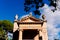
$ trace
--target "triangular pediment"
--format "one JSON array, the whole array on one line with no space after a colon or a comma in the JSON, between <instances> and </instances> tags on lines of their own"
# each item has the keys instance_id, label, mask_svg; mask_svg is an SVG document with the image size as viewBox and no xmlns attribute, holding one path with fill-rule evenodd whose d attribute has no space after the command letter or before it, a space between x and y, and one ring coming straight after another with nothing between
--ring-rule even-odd
<instances>
[{"instance_id":1,"label":"triangular pediment","mask_svg":"<svg viewBox=\"0 0 60 40\"><path fill-rule=\"evenodd\" d=\"M21 21L24 22L35 22L35 21L29 18L28 19Z\"/></svg>"},{"instance_id":2,"label":"triangular pediment","mask_svg":"<svg viewBox=\"0 0 60 40\"><path fill-rule=\"evenodd\" d=\"M28 16L23 18L19 21L22 22L40 22L41 20L36 18L32 16Z\"/></svg>"}]
</instances>

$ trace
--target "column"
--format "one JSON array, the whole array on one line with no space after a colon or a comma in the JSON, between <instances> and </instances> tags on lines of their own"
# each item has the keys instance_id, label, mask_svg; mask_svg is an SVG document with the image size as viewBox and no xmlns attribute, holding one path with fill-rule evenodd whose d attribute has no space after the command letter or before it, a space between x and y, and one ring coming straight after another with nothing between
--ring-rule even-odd
<instances>
[{"instance_id":1,"label":"column","mask_svg":"<svg viewBox=\"0 0 60 40\"><path fill-rule=\"evenodd\" d=\"M43 21L42 32L42 39L44 40L48 40L48 36L47 29L46 20Z\"/></svg>"},{"instance_id":2,"label":"column","mask_svg":"<svg viewBox=\"0 0 60 40\"><path fill-rule=\"evenodd\" d=\"M44 40L48 40L48 35L46 30L44 31L43 32L42 39Z\"/></svg>"},{"instance_id":3,"label":"column","mask_svg":"<svg viewBox=\"0 0 60 40\"><path fill-rule=\"evenodd\" d=\"M42 36L42 30L38 30L39 32L39 37Z\"/></svg>"},{"instance_id":4,"label":"column","mask_svg":"<svg viewBox=\"0 0 60 40\"><path fill-rule=\"evenodd\" d=\"M17 20L15 20L14 23L13 32L15 32L18 28Z\"/></svg>"},{"instance_id":5,"label":"column","mask_svg":"<svg viewBox=\"0 0 60 40\"><path fill-rule=\"evenodd\" d=\"M43 13L42 17L43 21L42 30L42 40L48 40L47 28L47 22L46 17Z\"/></svg>"},{"instance_id":6,"label":"column","mask_svg":"<svg viewBox=\"0 0 60 40\"><path fill-rule=\"evenodd\" d=\"M19 40L22 40L22 32L24 31L20 30L19 31Z\"/></svg>"},{"instance_id":7,"label":"column","mask_svg":"<svg viewBox=\"0 0 60 40\"><path fill-rule=\"evenodd\" d=\"M39 35L37 34L34 38L34 40L39 40Z\"/></svg>"},{"instance_id":8,"label":"column","mask_svg":"<svg viewBox=\"0 0 60 40\"><path fill-rule=\"evenodd\" d=\"M41 29L38 29L39 33L39 40L43 40L41 39L43 38L40 39L41 36L42 38L42 31Z\"/></svg>"}]
</instances>

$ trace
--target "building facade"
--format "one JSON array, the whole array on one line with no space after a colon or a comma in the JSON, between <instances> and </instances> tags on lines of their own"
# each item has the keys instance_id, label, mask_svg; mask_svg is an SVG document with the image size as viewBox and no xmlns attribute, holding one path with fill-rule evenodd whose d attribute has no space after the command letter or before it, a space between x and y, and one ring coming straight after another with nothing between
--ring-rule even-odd
<instances>
[{"instance_id":1,"label":"building facade","mask_svg":"<svg viewBox=\"0 0 60 40\"><path fill-rule=\"evenodd\" d=\"M14 21L14 23L13 34L14 32L13 36L13 40L48 40L47 27L46 23L48 22L45 20L45 16L43 15L42 14L42 19L38 19L32 16L32 14L27 15L29 16L24 17L19 20L18 21L18 17L17 14L15 18L16 18Z\"/></svg>"}]
</instances>

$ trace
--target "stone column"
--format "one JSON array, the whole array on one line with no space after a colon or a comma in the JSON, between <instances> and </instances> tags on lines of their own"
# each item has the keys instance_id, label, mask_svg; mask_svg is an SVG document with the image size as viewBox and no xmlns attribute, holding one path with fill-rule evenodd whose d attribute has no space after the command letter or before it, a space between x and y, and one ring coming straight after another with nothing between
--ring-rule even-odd
<instances>
[{"instance_id":1,"label":"stone column","mask_svg":"<svg viewBox=\"0 0 60 40\"><path fill-rule=\"evenodd\" d=\"M40 29L38 29L39 33L39 40L40 40L40 37L42 37L42 30Z\"/></svg>"},{"instance_id":2,"label":"stone column","mask_svg":"<svg viewBox=\"0 0 60 40\"><path fill-rule=\"evenodd\" d=\"M46 31L41 32L44 33L42 35L42 39L44 40L48 40L48 35L46 30L44 29Z\"/></svg>"},{"instance_id":3,"label":"stone column","mask_svg":"<svg viewBox=\"0 0 60 40\"><path fill-rule=\"evenodd\" d=\"M39 35L37 34L34 38L34 40L39 40Z\"/></svg>"},{"instance_id":4,"label":"stone column","mask_svg":"<svg viewBox=\"0 0 60 40\"><path fill-rule=\"evenodd\" d=\"M44 15L42 15L43 22L42 29L42 40L48 40L47 28L47 23L46 16Z\"/></svg>"},{"instance_id":5,"label":"stone column","mask_svg":"<svg viewBox=\"0 0 60 40\"><path fill-rule=\"evenodd\" d=\"M41 29L37 30L39 31L39 37L42 36L42 30Z\"/></svg>"},{"instance_id":6,"label":"stone column","mask_svg":"<svg viewBox=\"0 0 60 40\"><path fill-rule=\"evenodd\" d=\"M48 40L47 28L46 21L47 20L44 20L42 28L42 39L44 40Z\"/></svg>"},{"instance_id":7,"label":"stone column","mask_svg":"<svg viewBox=\"0 0 60 40\"><path fill-rule=\"evenodd\" d=\"M19 30L19 40L22 40L22 34L23 30Z\"/></svg>"},{"instance_id":8,"label":"stone column","mask_svg":"<svg viewBox=\"0 0 60 40\"><path fill-rule=\"evenodd\" d=\"M13 32L15 32L18 28L18 24L17 23L18 19L18 15L16 15L15 18L14 23Z\"/></svg>"},{"instance_id":9,"label":"stone column","mask_svg":"<svg viewBox=\"0 0 60 40\"><path fill-rule=\"evenodd\" d=\"M15 20L14 23L13 32L15 32L18 28L17 20Z\"/></svg>"}]
</instances>

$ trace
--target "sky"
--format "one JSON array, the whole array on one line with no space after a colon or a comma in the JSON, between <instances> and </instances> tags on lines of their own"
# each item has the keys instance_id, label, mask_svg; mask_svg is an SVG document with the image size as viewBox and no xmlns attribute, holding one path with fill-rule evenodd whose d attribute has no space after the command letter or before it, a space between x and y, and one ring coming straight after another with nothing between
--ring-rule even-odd
<instances>
[{"instance_id":1,"label":"sky","mask_svg":"<svg viewBox=\"0 0 60 40\"><path fill-rule=\"evenodd\" d=\"M19 17L19 18L25 14L27 14L24 10L24 0L0 0L0 20L7 20L14 21L14 17L17 13ZM42 1L47 4L49 4L48 0L44 1L46 0Z\"/></svg>"},{"instance_id":2,"label":"sky","mask_svg":"<svg viewBox=\"0 0 60 40\"><path fill-rule=\"evenodd\" d=\"M17 14L20 15L24 13L24 9L22 8L24 8L23 3L25 1L21 0L0 0L0 20L9 20L13 21L14 20L14 16Z\"/></svg>"},{"instance_id":3,"label":"sky","mask_svg":"<svg viewBox=\"0 0 60 40\"><path fill-rule=\"evenodd\" d=\"M54 40L54 38L59 39L60 40L60 10L58 8L55 12L51 11L51 8L54 8L49 6L46 4L43 6L45 7L39 8L43 10L42 14L43 13L46 17L47 21L47 24L48 34L49 38L48 36L49 40ZM60 4L60 3L59 2L59 4Z\"/></svg>"},{"instance_id":4,"label":"sky","mask_svg":"<svg viewBox=\"0 0 60 40\"><path fill-rule=\"evenodd\" d=\"M30 13L26 13L24 10L24 0L0 0L0 20L9 20L13 22L15 18L14 18L16 14L19 16L19 20L23 15L27 16L25 15ZM44 6L45 7L39 8L40 11L43 10L41 13L46 15L46 18L48 22L47 21L47 26L48 32L49 40L54 40L54 38L59 38L60 40L60 17L59 19L60 15L60 11L58 7L57 10L54 12L53 12L50 10L54 8L49 6L48 7L49 1L47 0L42 1L45 3ZM58 3L60 4L59 1ZM59 7L60 7L60 6L59 5Z\"/></svg>"}]
</instances>

